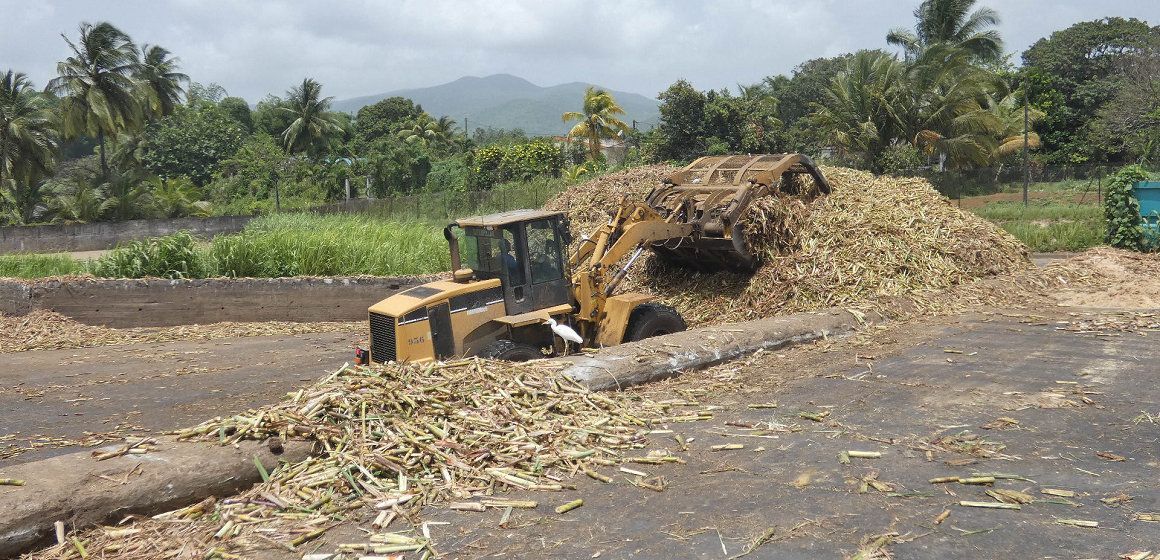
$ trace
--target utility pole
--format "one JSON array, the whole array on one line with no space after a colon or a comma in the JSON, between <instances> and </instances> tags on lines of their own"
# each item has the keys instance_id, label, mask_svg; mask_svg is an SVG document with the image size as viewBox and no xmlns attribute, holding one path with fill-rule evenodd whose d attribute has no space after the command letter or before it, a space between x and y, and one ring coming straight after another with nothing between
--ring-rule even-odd
<instances>
[{"instance_id":1,"label":"utility pole","mask_svg":"<svg viewBox=\"0 0 1160 560\"><path fill-rule=\"evenodd\" d=\"M633 119L632 124L632 128L633 130L637 130L637 120Z\"/></svg>"},{"instance_id":2,"label":"utility pole","mask_svg":"<svg viewBox=\"0 0 1160 560\"><path fill-rule=\"evenodd\" d=\"M274 180L275 197L276 205L276 213L280 212L280 202L279 189L280 173L275 175Z\"/></svg>"},{"instance_id":3,"label":"utility pole","mask_svg":"<svg viewBox=\"0 0 1160 560\"><path fill-rule=\"evenodd\" d=\"M1024 130L1023 165L1024 169L1023 200L1025 207L1029 205L1029 197L1028 193L1029 187L1029 114L1028 91L1028 80L1025 75L1024 88Z\"/></svg>"}]
</instances>

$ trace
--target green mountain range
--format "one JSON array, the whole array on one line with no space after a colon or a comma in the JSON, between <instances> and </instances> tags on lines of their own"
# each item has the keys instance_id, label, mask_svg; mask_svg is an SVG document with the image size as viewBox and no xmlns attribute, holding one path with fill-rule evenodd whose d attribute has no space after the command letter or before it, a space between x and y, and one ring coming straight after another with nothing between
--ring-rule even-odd
<instances>
[{"instance_id":1,"label":"green mountain range","mask_svg":"<svg viewBox=\"0 0 1160 560\"><path fill-rule=\"evenodd\" d=\"M409 98L435 117L446 115L457 121L457 128L463 129L465 118L470 129L491 127L507 129L522 128L529 136L564 135L576 123L564 124L560 116L566 111L581 111L585 89L592 84L578 82L542 87L521 78L506 74L498 74L485 77L464 77L449 83L430 87L401 90L337 101L332 105L334 110L355 113L362 107L389 97L399 96ZM621 119L631 126L636 119L639 130L647 130L659 121L658 101L635 93L608 90L627 113Z\"/></svg>"}]
</instances>

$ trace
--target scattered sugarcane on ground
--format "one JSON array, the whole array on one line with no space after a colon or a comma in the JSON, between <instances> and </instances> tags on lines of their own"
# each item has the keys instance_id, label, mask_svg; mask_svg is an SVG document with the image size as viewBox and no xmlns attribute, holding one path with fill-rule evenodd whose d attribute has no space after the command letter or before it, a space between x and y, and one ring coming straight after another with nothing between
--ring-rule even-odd
<instances>
[{"instance_id":1,"label":"scattered sugarcane on ground","mask_svg":"<svg viewBox=\"0 0 1160 560\"><path fill-rule=\"evenodd\" d=\"M516 363L470 359L447 364L416 365L410 364L342 369L310 387L287 396L285 402L225 418L217 418L175 434L178 439L230 444L241 439L312 438L325 450L316 458L265 473L266 482L239 496L215 504L212 500L134 523L126 528L100 528L83 531L66 542L32 555L38 558L65 558L99 554L105 558L158 557L234 558L272 545L295 551L356 510L374 512L373 528L386 531L397 518L411 519L419 505L442 504L453 509L476 510L535 507L536 502L505 500L495 494L503 488L554 491L576 488L571 479L579 472L601 480L600 468L615 464L668 464L682 461L666 453L647 453L649 434L657 423L710 420L713 412L697 408L673 411L674 406L613 394L594 394L555 372L562 366L542 362ZM372 554L426 550L420 558L435 552L430 542L418 535L379 534L345 551ZM644 488L663 488L664 480L642 478L637 482ZM564 511L580 506L559 500Z\"/></svg>"}]
</instances>

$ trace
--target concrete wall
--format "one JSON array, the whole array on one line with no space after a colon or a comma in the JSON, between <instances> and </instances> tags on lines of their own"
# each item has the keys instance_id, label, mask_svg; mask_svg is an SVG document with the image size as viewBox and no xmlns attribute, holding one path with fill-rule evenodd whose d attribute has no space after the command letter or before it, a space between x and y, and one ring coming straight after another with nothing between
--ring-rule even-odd
<instances>
[{"instance_id":1,"label":"concrete wall","mask_svg":"<svg viewBox=\"0 0 1160 560\"><path fill-rule=\"evenodd\" d=\"M20 282L0 282L0 314L23 315L34 309L46 309L58 312L86 324L123 328L203 324L227 321L289 321L296 322L365 320L368 306L407 288L430 281L432 277L353 278L208 279L200 280L99 280Z\"/></svg>"},{"instance_id":2,"label":"concrete wall","mask_svg":"<svg viewBox=\"0 0 1160 560\"><path fill-rule=\"evenodd\" d=\"M208 218L186 218L87 223L34 226L16 226L0 227L0 253L33 252L84 251L109 249L122 242L148 237L164 236L181 230L189 230L206 237L211 237L220 233L230 233L242 230L253 216L221 216Z\"/></svg>"}]
</instances>

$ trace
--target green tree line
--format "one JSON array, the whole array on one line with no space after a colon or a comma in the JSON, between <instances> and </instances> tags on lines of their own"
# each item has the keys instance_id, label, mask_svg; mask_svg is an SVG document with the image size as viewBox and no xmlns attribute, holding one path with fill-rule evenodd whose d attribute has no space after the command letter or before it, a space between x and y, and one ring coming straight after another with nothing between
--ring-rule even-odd
<instances>
[{"instance_id":1,"label":"green tree line","mask_svg":"<svg viewBox=\"0 0 1160 560\"><path fill-rule=\"evenodd\" d=\"M882 48L805 61L790 76L778 75L729 91L698 91L681 79L660 94L661 124L637 139L647 160L688 160L698 156L731 153L799 152L831 154L842 163L880 172L928 164L954 168L997 166L1018 158L1024 146L1024 119L1030 124L1026 136L1034 161L1049 164L1160 162L1160 26L1151 27L1143 21L1113 17L1076 24L1037 41L1022 54L1022 66L1012 64L997 28L1002 16L991 8L976 6L976 0L924 0L916 9L914 27L889 30Z\"/></svg>"}]
</instances>

